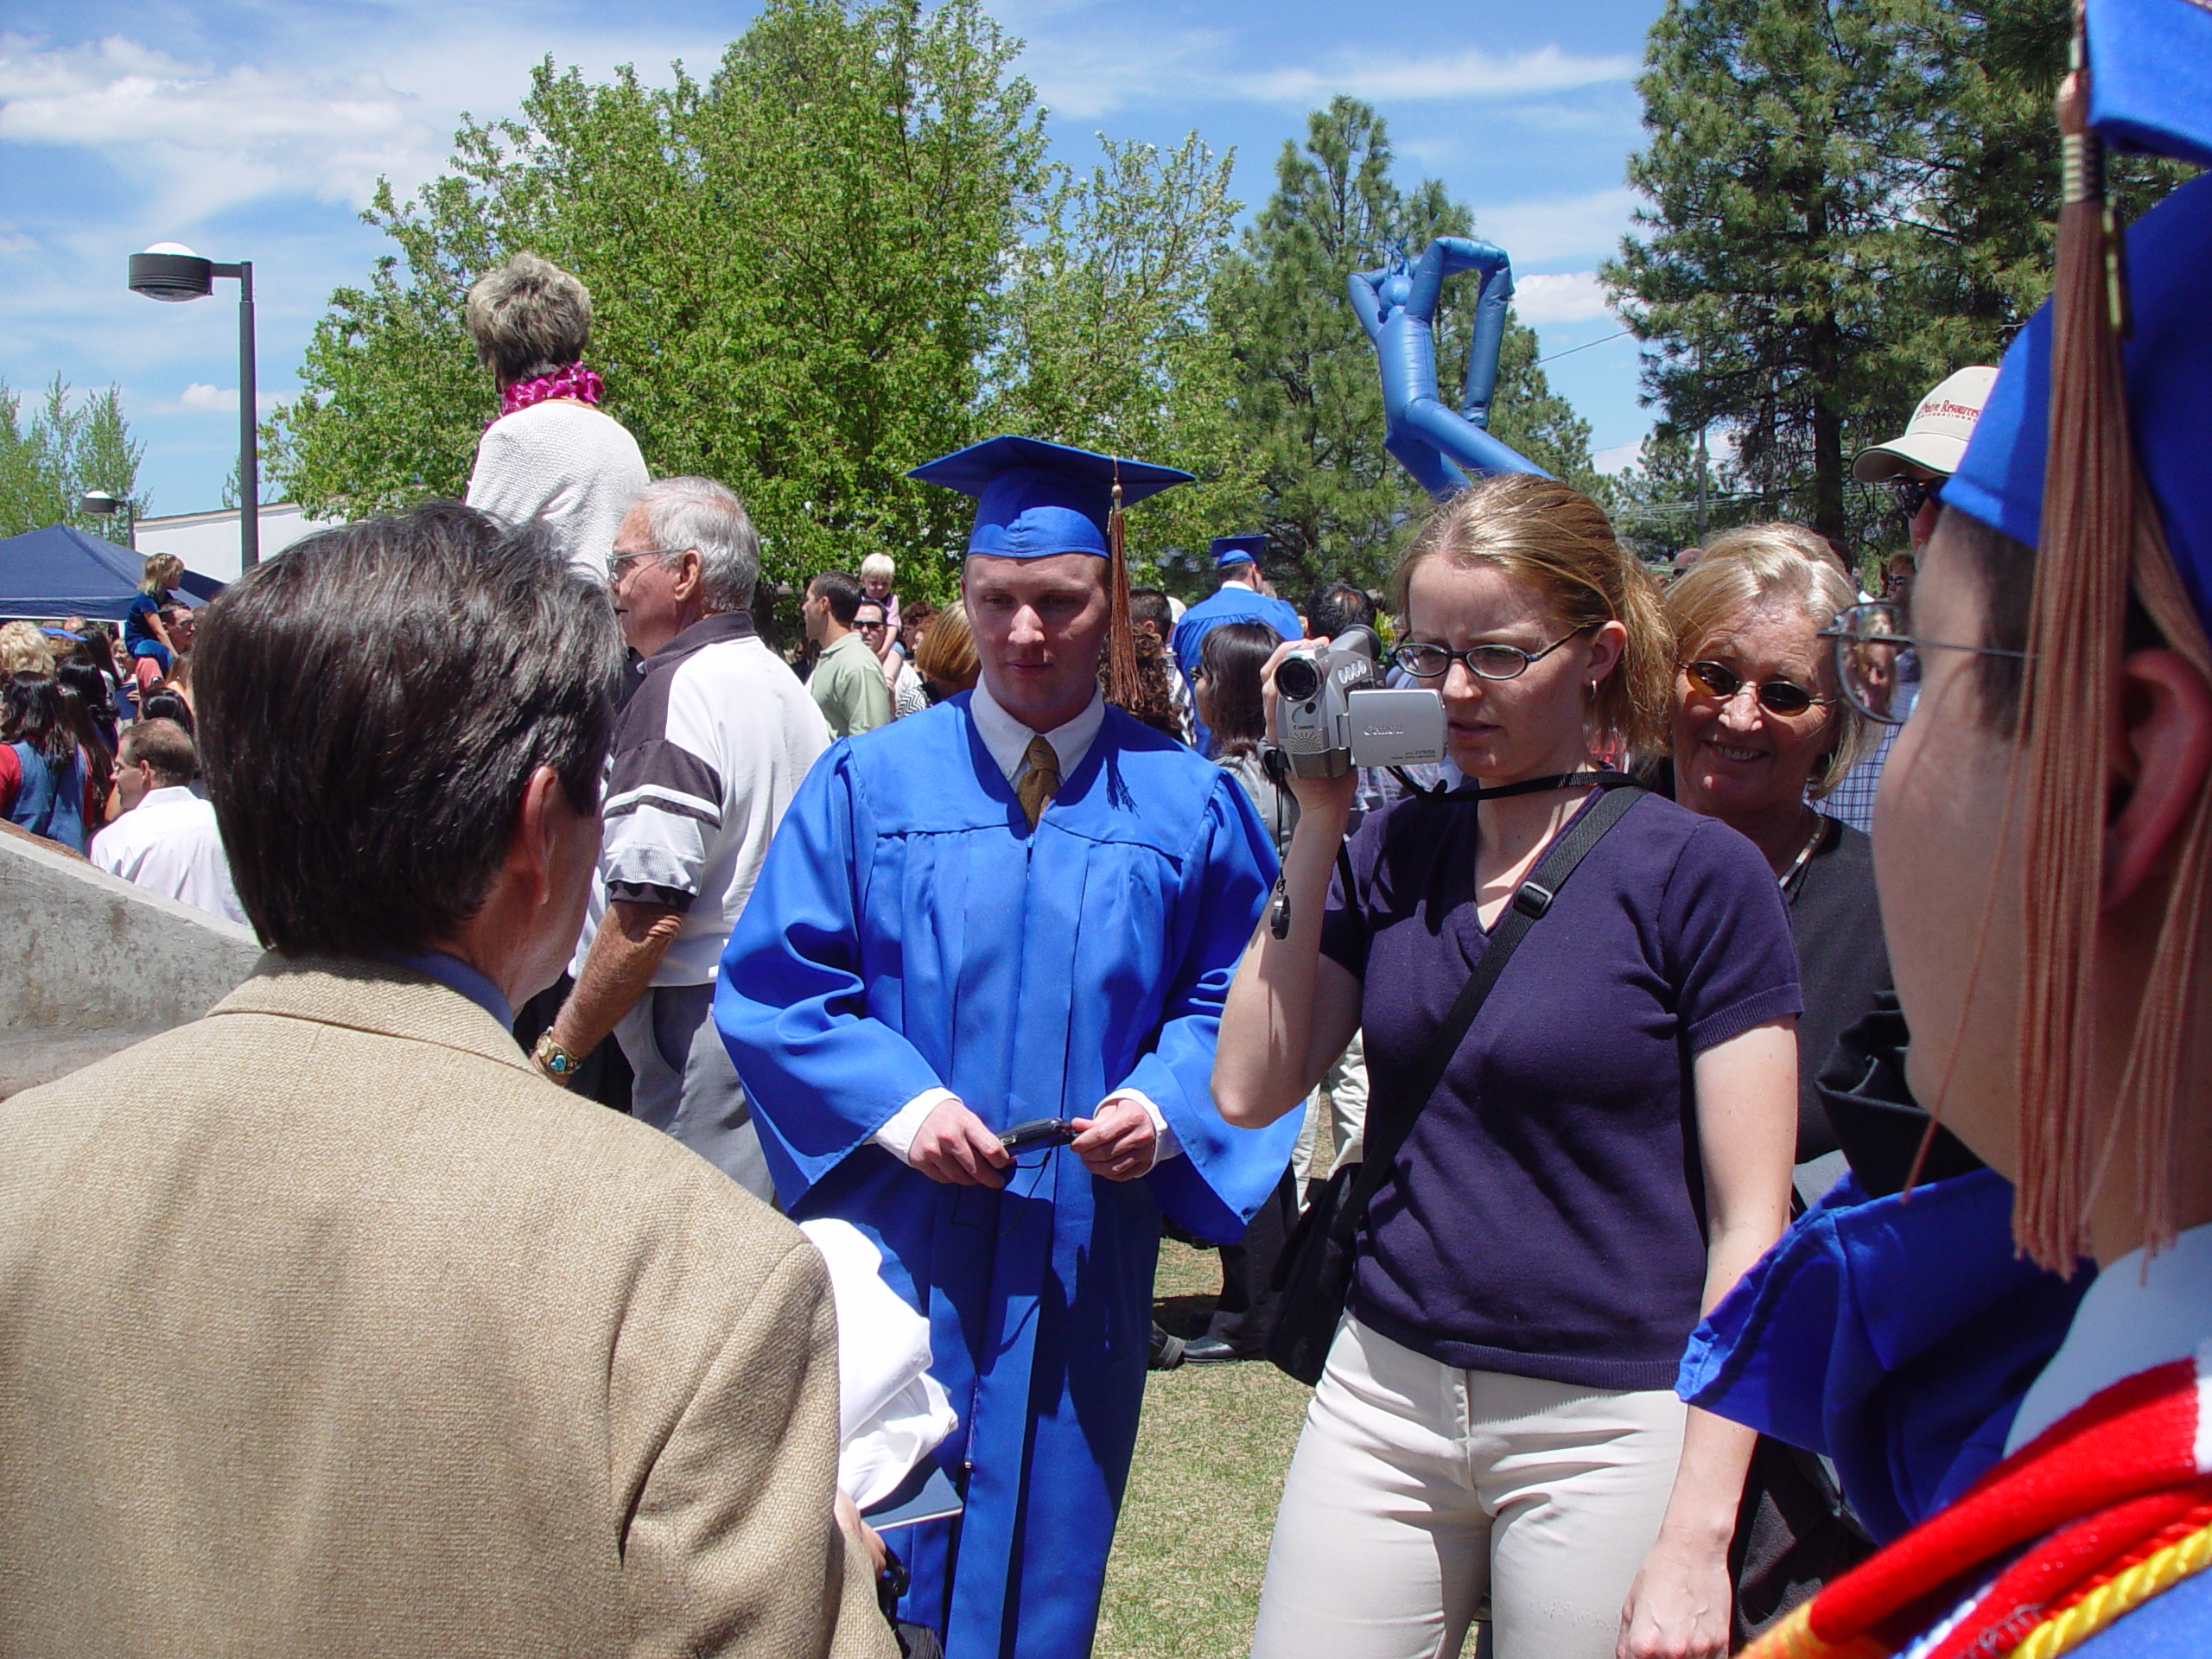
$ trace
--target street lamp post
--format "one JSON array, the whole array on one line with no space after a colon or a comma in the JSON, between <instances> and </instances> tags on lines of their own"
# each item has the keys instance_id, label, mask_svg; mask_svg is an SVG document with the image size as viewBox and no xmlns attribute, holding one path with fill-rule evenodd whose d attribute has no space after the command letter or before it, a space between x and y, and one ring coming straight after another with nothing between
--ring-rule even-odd
<instances>
[{"instance_id":1,"label":"street lamp post","mask_svg":"<svg viewBox=\"0 0 2212 1659\"><path fill-rule=\"evenodd\" d=\"M129 285L133 291L159 301L181 302L212 295L214 277L232 277L240 281L239 327L240 402L239 479L242 569L251 569L258 561L258 494L253 283L251 262L217 263L200 257L178 244L162 243L129 258Z\"/></svg>"},{"instance_id":2,"label":"street lamp post","mask_svg":"<svg viewBox=\"0 0 2212 1659\"><path fill-rule=\"evenodd\" d=\"M130 501L105 490L95 489L86 493L80 499L81 510L110 518L119 511L125 515L125 545L135 550L135 509Z\"/></svg>"}]
</instances>

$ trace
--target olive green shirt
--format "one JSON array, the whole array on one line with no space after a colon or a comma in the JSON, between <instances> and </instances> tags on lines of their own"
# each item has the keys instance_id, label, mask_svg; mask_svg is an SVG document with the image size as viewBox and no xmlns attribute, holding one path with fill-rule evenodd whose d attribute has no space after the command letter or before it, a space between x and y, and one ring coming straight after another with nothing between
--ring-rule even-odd
<instances>
[{"instance_id":1,"label":"olive green shirt","mask_svg":"<svg viewBox=\"0 0 2212 1659\"><path fill-rule=\"evenodd\" d=\"M893 698L880 660L857 632L849 632L822 652L808 681L808 689L829 724L833 738L843 738L889 723L893 717Z\"/></svg>"}]
</instances>

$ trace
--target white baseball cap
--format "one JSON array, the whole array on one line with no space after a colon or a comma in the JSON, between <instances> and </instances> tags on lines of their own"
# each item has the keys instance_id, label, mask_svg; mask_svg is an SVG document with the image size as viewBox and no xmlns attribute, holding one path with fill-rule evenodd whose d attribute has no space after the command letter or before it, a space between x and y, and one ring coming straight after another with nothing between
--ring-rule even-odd
<instances>
[{"instance_id":1,"label":"white baseball cap","mask_svg":"<svg viewBox=\"0 0 2212 1659\"><path fill-rule=\"evenodd\" d=\"M1852 476L1859 482L1873 483L1899 477L1913 467L1949 477L1960 464L1998 372L1994 367L1976 365L1957 371L1923 397L1901 437L1862 451L1854 460Z\"/></svg>"}]
</instances>

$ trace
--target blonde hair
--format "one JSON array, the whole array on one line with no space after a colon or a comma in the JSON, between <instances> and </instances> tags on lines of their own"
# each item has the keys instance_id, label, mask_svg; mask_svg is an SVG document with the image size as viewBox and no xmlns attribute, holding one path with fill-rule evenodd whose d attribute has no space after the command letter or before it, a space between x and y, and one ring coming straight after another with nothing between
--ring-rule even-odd
<instances>
[{"instance_id":1,"label":"blonde hair","mask_svg":"<svg viewBox=\"0 0 2212 1659\"><path fill-rule=\"evenodd\" d=\"M158 598L162 596L181 579L186 569L181 558L173 554L156 553L147 556L143 563L140 591Z\"/></svg>"},{"instance_id":2,"label":"blonde hair","mask_svg":"<svg viewBox=\"0 0 2212 1659\"><path fill-rule=\"evenodd\" d=\"M974 643L971 626L963 604L952 604L937 615L915 657L914 665L922 677L952 692L973 689L979 677L979 659Z\"/></svg>"},{"instance_id":3,"label":"blonde hair","mask_svg":"<svg viewBox=\"0 0 2212 1659\"><path fill-rule=\"evenodd\" d=\"M1733 528L1710 539L1700 560L1668 588L1660 603L1681 658L1693 658L1728 624L1753 606L1770 602L1793 603L1816 632L1857 601L1857 594L1839 567L1827 540L1805 526L1777 522ZM1872 723L1840 697L1831 652L1817 653L1821 694L1835 698L1828 710L1831 731L1840 734L1813 770L1808 791L1815 799L1827 796L1878 741Z\"/></svg>"},{"instance_id":4,"label":"blonde hair","mask_svg":"<svg viewBox=\"0 0 2212 1659\"><path fill-rule=\"evenodd\" d=\"M1619 620L1628 634L1622 658L1597 686L1587 715L1595 741L1616 740L1632 753L1662 753L1674 671L1672 640L1650 575L1619 545L1605 512L1587 494L1551 479L1517 474L1482 478L1435 508L1401 557L1393 578L1394 606L1404 620L1412 576L1420 565L1440 557L1462 568L1490 564L1535 588L1560 621L1579 629Z\"/></svg>"},{"instance_id":5,"label":"blonde hair","mask_svg":"<svg viewBox=\"0 0 2212 1659\"><path fill-rule=\"evenodd\" d=\"M895 579L896 567L893 559L886 554L877 552L868 555L860 562L859 573L862 578L879 577L888 582Z\"/></svg>"},{"instance_id":6,"label":"blonde hair","mask_svg":"<svg viewBox=\"0 0 2212 1659\"><path fill-rule=\"evenodd\" d=\"M25 620L13 620L0 626L0 676L29 672L48 677L54 671L55 654L48 637L36 624Z\"/></svg>"}]
</instances>

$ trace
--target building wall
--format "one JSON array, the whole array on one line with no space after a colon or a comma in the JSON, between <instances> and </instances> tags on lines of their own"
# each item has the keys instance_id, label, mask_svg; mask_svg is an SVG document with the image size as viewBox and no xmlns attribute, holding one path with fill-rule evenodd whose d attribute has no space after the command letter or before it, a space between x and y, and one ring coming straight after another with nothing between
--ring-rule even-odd
<instances>
[{"instance_id":1,"label":"building wall","mask_svg":"<svg viewBox=\"0 0 2212 1659\"><path fill-rule=\"evenodd\" d=\"M138 521L135 532L136 550L143 556L164 551L179 556L189 570L222 582L235 580L241 573L239 512L234 509L208 512L149 518ZM301 538L340 522L310 520L296 505L287 503L263 506L259 514L260 556L269 558Z\"/></svg>"}]
</instances>

